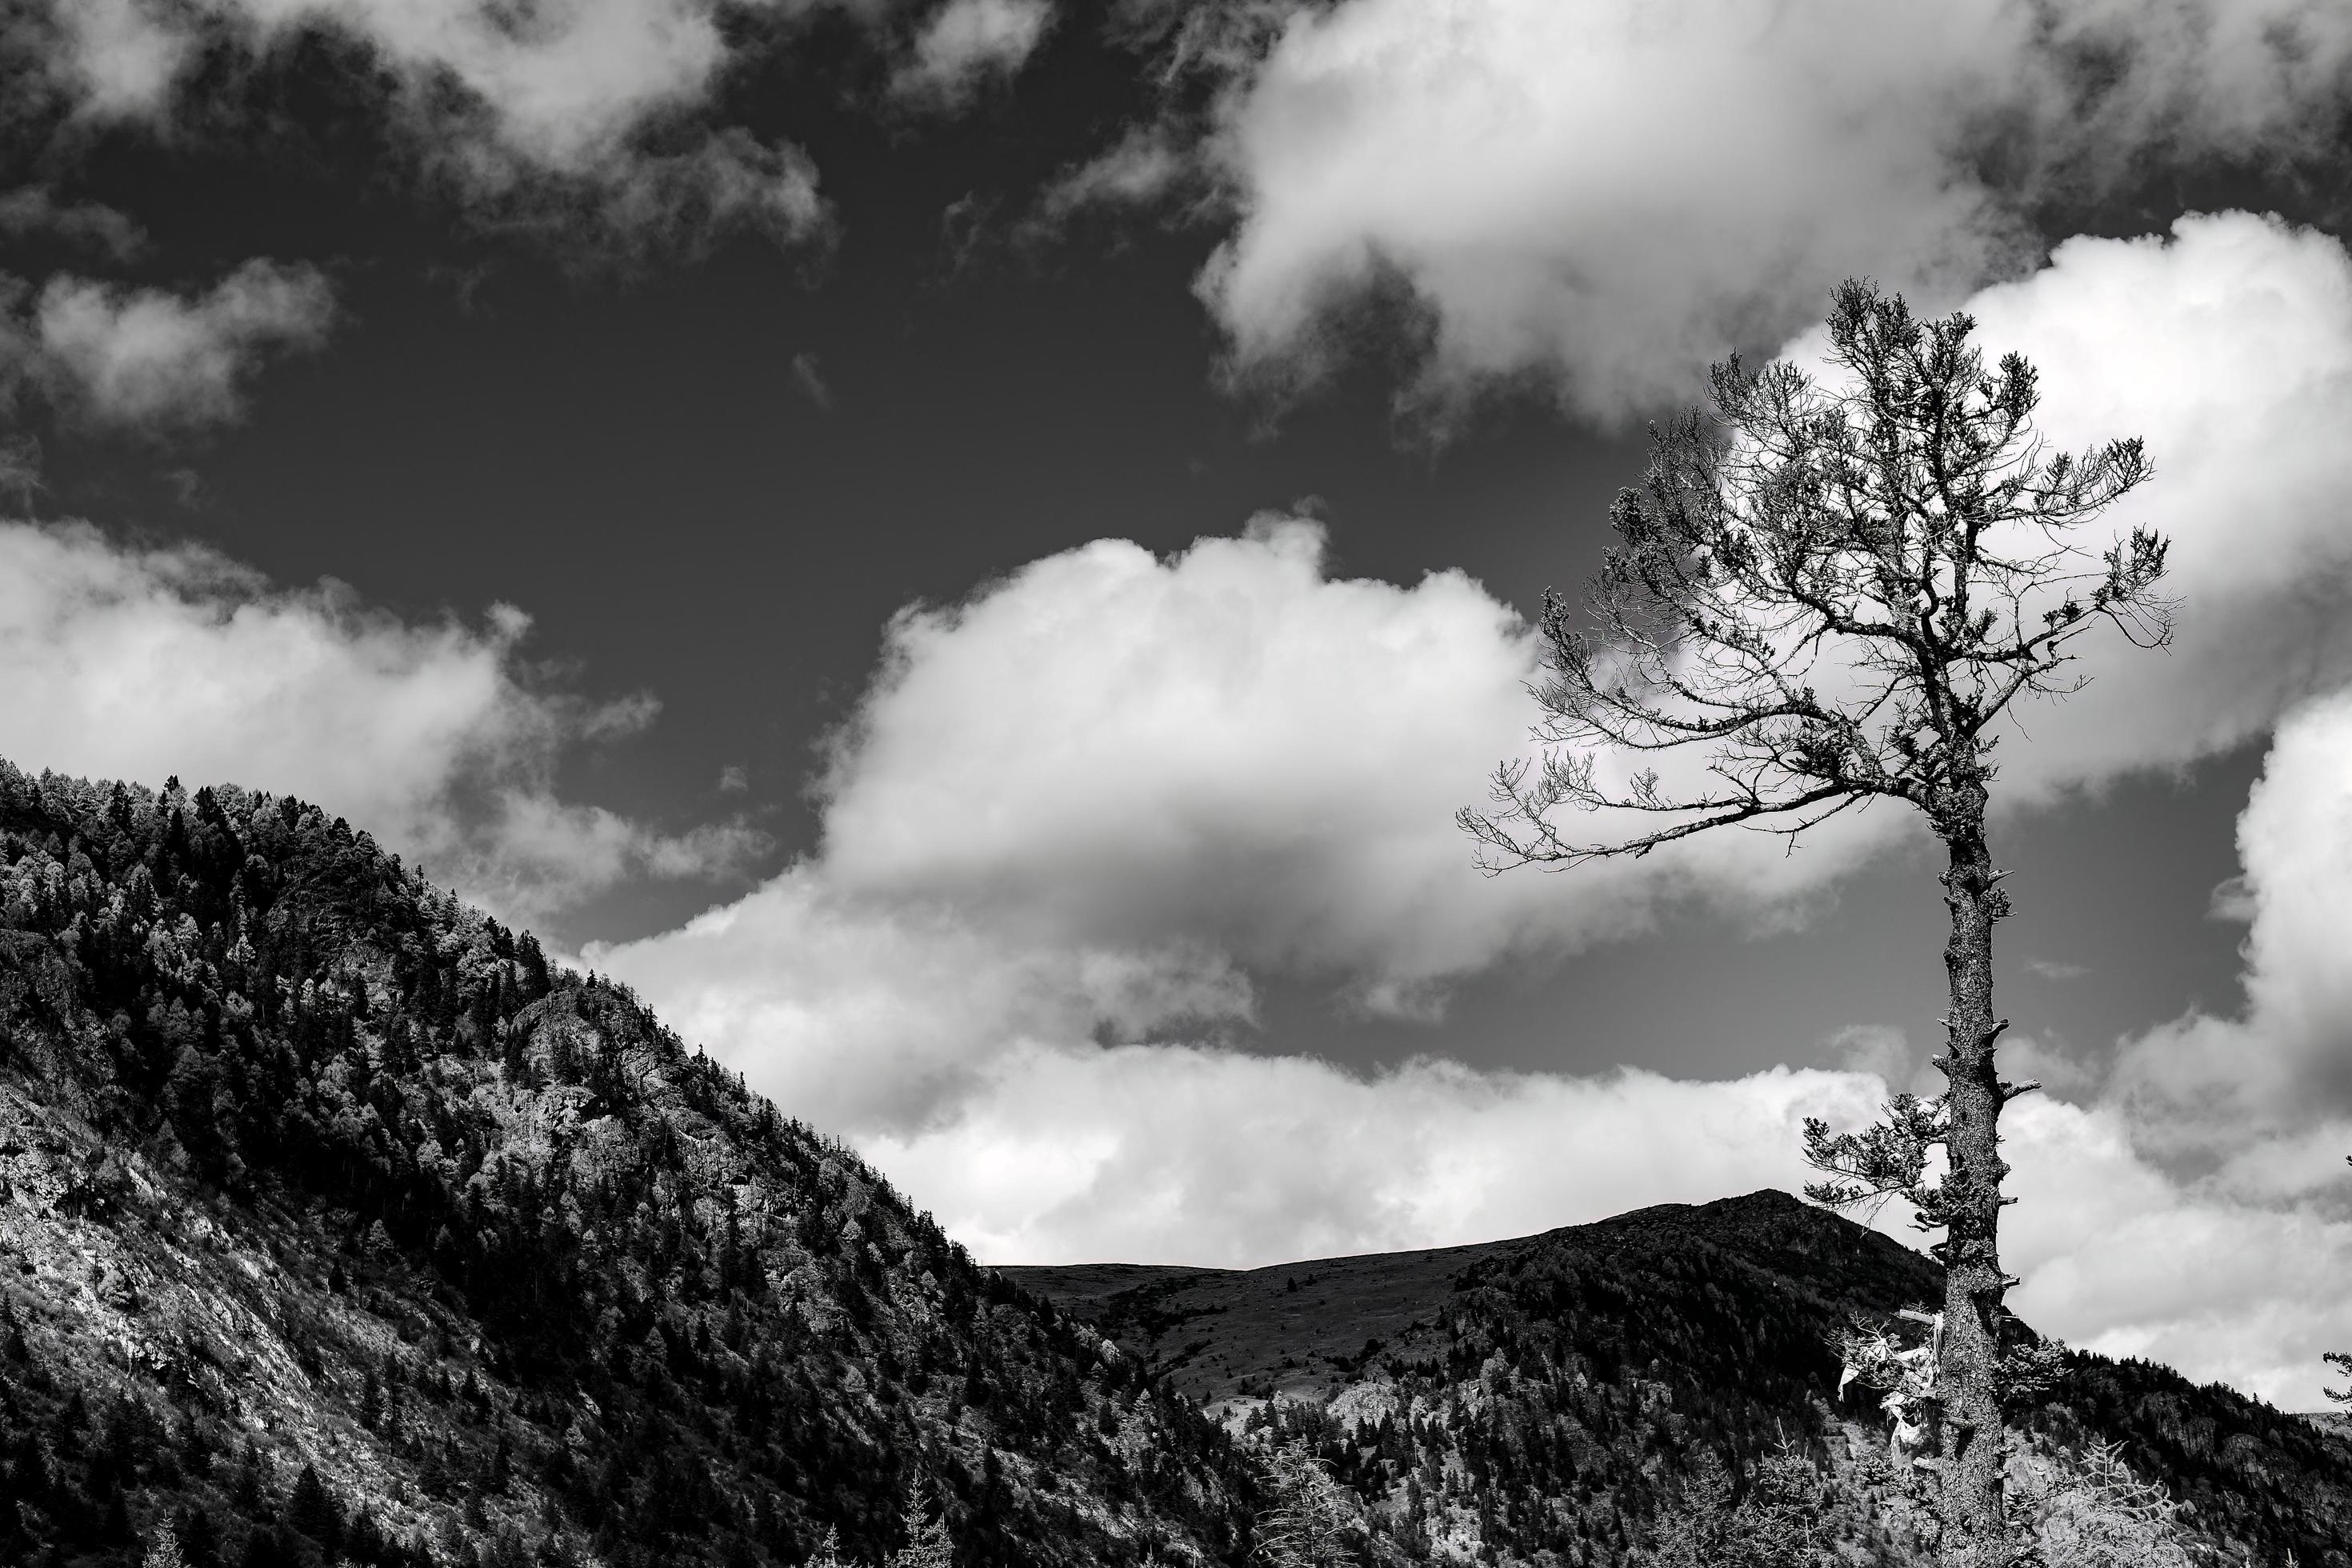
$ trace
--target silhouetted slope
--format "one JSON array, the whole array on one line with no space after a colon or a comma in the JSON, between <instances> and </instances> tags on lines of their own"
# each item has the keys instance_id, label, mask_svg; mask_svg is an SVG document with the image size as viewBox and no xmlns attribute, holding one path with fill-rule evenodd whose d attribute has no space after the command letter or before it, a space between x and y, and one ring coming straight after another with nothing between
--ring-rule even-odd
<instances>
[{"instance_id":1,"label":"silhouetted slope","mask_svg":"<svg viewBox=\"0 0 2352 1568\"><path fill-rule=\"evenodd\" d=\"M1931 1260L1886 1237L1768 1190L1703 1205L1664 1205L1519 1240L1428 1252L1311 1260L1246 1271L1160 1271L1129 1281L1112 1266L1008 1270L1027 1288L1090 1320L1235 1423L1310 1441L1365 1502L1388 1550L1426 1557L1433 1539L1526 1558L1547 1550L1566 1563L1617 1563L1683 1492L1700 1453L1712 1453L1740 1475L1784 1440L1849 1479L1845 1548L1860 1561L1906 1562L1895 1476L1881 1461L1884 1427L1859 1390L1833 1413L1838 1368L1827 1337L1858 1312L1877 1316L1940 1301L1942 1276ZM2054 1442L2123 1439L2132 1465L2195 1506L2198 1529L2233 1562L2337 1563L2352 1561L2352 1445L2221 1387L2197 1388L2165 1369L2078 1355L2065 1381L2023 1421Z\"/></svg>"},{"instance_id":2,"label":"silhouetted slope","mask_svg":"<svg viewBox=\"0 0 2352 1568\"><path fill-rule=\"evenodd\" d=\"M803 1560L828 1525L867 1561L898 1542L903 1489L918 1484L946 1509L961 1563L1089 1564L1234 1557L1247 1476L1225 1436L1097 1336L979 1267L845 1149L781 1116L611 984L551 972L537 947L424 883L360 834L295 801L222 788L185 796L0 768L0 1562L128 1562L134 1532L173 1516L196 1564L462 1560L747 1564Z\"/></svg>"}]
</instances>

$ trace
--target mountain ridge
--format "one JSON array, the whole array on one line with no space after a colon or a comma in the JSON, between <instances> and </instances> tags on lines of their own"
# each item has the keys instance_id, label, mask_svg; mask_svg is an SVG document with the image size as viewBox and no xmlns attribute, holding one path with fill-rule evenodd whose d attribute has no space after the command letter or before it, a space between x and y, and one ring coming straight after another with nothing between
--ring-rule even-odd
<instances>
[{"instance_id":1,"label":"mountain ridge","mask_svg":"<svg viewBox=\"0 0 2352 1568\"><path fill-rule=\"evenodd\" d=\"M1833 1330L1941 1300L1941 1271L1927 1257L1773 1188L1700 1205L1664 1205L1508 1240L1410 1253L1306 1259L1246 1270L1028 1266L1003 1270L1031 1290L1088 1320L1235 1429L1307 1443L1350 1489L1378 1528L1426 1528L1430 1503L1457 1473L1475 1479L1462 1510L1482 1543L1500 1539L1524 1556L1598 1548L1584 1561L1613 1561L1700 1481L1688 1438L1696 1430L1747 1469L1786 1443L1847 1479L1867 1506L1841 1521L1846 1545L1864 1562L1908 1562L1904 1488L1885 1465L1885 1427L1859 1387L1841 1404ZM2073 1352L2056 1386L2021 1407L2014 1419L2039 1453L2082 1455L2091 1444L2116 1443L2136 1469L2189 1504L2193 1532L2223 1562L2352 1563L2352 1442L2317 1424L2152 1363ZM1574 1513L1549 1506L1561 1496L1580 1498Z\"/></svg>"},{"instance_id":2,"label":"mountain ridge","mask_svg":"<svg viewBox=\"0 0 2352 1568\"><path fill-rule=\"evenodd\" d=\"M1130 1265L986 1270L850 1150L794 1121L660 1023L625 986L551 966L536 943L431 886L346 823L280 795L35 778L0 765L0 1563L127 1565L169 1524L193 1568L482 1568L802 1564L834 1540L845 1562L885 1563L939 1524L966 1567L1244 1563L1289 1455L1317 1460L1344 1500L1351 1562L1623 1568L1789 1456L1843 1489L1814 1510L1845 1568L1916 1561L1915 1491L1866 1405L1836 1406L1830 1334L1845 1318L1935 1299L1934 1265L1887 1238L1776 1193L1644 1210L1506 1242L1232 1271ZM2191 1504L2201 1540L2233 1561L2352 1566L2352 1443L2162 1368L2081 1356L2019 1422L2049 1455L2110 1441Z\"/></svg>"}]
</instances>

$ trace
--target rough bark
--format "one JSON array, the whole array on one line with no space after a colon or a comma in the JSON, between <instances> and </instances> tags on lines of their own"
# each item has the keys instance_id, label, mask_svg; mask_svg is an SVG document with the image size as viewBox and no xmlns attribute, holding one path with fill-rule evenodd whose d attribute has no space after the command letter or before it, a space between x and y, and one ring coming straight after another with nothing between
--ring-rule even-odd
<instances>
[{"instance_id":1,"label":"rough bark","mask_svg":"<svg viewBox=\"0 0 2352 1568\"><path fill-rule=\"evenodd\" d=\"M1947 1271L1943 1364L1947 1390L1940 1455L1944 1568L2008 1568L2011 1559L2004 1516L2002 1420L1999 1333L2001 1305L2009 1282L1999 1259L1998 1232L2007 1166L1999 1153L1998 1121L2005 1096L1996 1068L1996 1042L2005 1024L1992 1015L1992 925L2009 910L1985 838L1985 786L1973 779L1957 788L1937 824L1950 853L1942 880L1951 924L1946 956L1950 998L1947 1054L1939 1064L1948 1081L1948 1226L1940 1250Z\"/></svg>"}]
</instances>

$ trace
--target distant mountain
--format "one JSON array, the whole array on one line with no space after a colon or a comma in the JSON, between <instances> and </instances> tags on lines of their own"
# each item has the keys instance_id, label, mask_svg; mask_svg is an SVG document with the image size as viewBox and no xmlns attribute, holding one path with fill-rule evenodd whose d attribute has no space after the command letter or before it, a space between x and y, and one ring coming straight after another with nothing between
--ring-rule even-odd
<instances>
[{"instance_id":1,"label":"distant mountain","mask_svg":"<svg viewBox=\"0 0 2352 1568\"><path fill-rule=\"evenodd\" d=\"M196 1567L327 1563L798 1563L834 1529L846 1558L874 1563L906 1541L905 1501L946 1519L959 1563L1086 1564L1237 1561L1255 1483L1227 1436L1100 1336L979 1267L851 1152L781 1115L609 983L551 972L537 946L433 889L358 832L297 801L226 788L158 793L0 768L0 1563L125 1563L166 1521Z\"/></svg>"},{"instance_id":2,"label":"distant mountain","mask_svg":"<svg viewBox=\"0 0 2352 1568\"><path fill-rule=\"evenodd\" d=\"M1429 1556L1433 1542L1509 1561L1616 1563L1685 1499L1706 1454L1744 1476L1784 1442L1849 1481L1842 1544L1853 1561L1895 1563L1913 1560L1875 1413L1858 1391L1832 1414L1839 1368L1827 1339L1856 1313L1877 1317L1940 1300L1941 1273L1930 1260L1878 1233L1768 1190L1699 1206L1664 1205L1520 1240L1432 1251L1305 1261L1247 1271L1087 1267L1003 1269L1029 1290L1086 1318L1229 1423L1310 1444L1357 1497L1381 1547L1408 1559ZM2230 1563L2352 1563L2352 1443L2218 1385L2199 1387L2161 1366L2076 1354L2058 1388L2021 1415L2021 1424L2056 1450L2119 1440L2133 1468L2190 1504L2193 1531Z\"/></svg>"}]
</instances>

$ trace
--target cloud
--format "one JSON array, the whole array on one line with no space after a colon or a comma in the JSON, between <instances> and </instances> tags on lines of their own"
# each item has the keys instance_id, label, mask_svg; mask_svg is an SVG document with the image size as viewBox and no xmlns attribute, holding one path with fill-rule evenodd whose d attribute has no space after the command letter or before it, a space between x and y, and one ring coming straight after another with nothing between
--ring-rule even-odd
<instances>
[{"instance_id":1,"label":"cloud","mask_svg":"<svg viewBox=\"0 0 2352 1568\"><path fill-rule=\"evenodd\" d=\"M1228 1267L1505 1237L1598 1218L1653 1202L1706 1201L1765 1184L1797 1185L1803 1117L1867 1115L1875 1081L1850 1075L1781 1069L1731 1082L1687 1083L1633 1070L1593 1079L1486 1073L1428 1058L1361 1079L1317 1060L1178 1046L1085 1049L1024 1046L998 1065L951 1122L917 1134L870 1139L866 1151L896 1182L938 1206L939 1216L987 1258L1003 1261L1103 1260L1134 1256L1140 1237L1153 1258Z\"/></svg>"},{"instance_id":2,"label":"cloud","mask_svg":"<svg viewBox=\"0 0 2352 1568\"><path fill-rule=\"evenodd\" d=\"M1906 819L1878 813L1790 859L1770 839L1741 835L1568 877L1475 878L1449 818L1525 731L1529 631L1483 586L1454 572L1404 585L1333 576L1314 522L1270 517L1166 558L1110 540L1027 563L950 605L910 607L890 624L882 668L833 749L820 788L822 848L758 890L669 934L590 952L790 1109L848 1135L989 1257L1235 1262L1503 1237L1655 1202L1795 1184L1801 1117L1859 1122L1888 1087L1917 1088L1919 1057L1899 1034L1849 1029L1828 1045L1843 1071L1784 1069L1723 1083L1486 1073L1432 1059L1362 1075L1283 1051L1258 1026L1259 978L1320 976L1351 1006L1433 1017L1448 987L1493 966L1661 928L1693 902L1755 921L1798 919L1848 868L1898 839ZM2149 1354L2290 1404L2315 1404L2320 1349L2352 1341L2337 1283L2351 1255L2340 1155L2352 1150L2352 997L2339 957L2352 860L2352 670L2330 651L2347 601L2342 430L2352 357L2352 268L2336 242L2244 214L2184 220L2168 238L2069 242L2036 277L1974 297L1988 347L2023 349L2043 367L2048 432L2067 447L2128 431L2149 438L2159 479L2110 521L2152 522L2174 534L2180 641L2170 657L2110 649L2079 696L2032 710L2006 749L2005 789L2036 805L2132 770L2168 767L2276 731L2273 756L2242 824L2250 972L2242 1017L2191 1017L2126 1049L2117 1077L2023 1037L2011 1063L2074 1100L2021 1100L2008 1127L2021 1199L2009 1224L2020 1310L2043 1327L2112 1352Z\"/></svg>"},{"instance_id":3,"label":"cloud","mask_svg":"<svg viewBox=\"0 0 2352 1568\"><path fill-rule=\"evenodd\" d=\"M54 277L42 289L28 322L35 376L58 403L92 424L153 429L230 422L242 413L242 384L257 361L272 353L315 348L322 342L335 313L331 290L325 278L312 268L253 260L241 266L207 292L189 299L157 289L131 289L69 276Z\"/></svg>"},{"instance_id":4,"label":"cloud","mask_svg":"<svg viewBox=\"0 0 2352 1568\"><path fill-rule=\"evenodd\" d=\"M865 1152L983 1257L1001 1261L1065 1262L1137 1258L1233 1266L1517 1237L1663 1202L1701 1202L1768 1185L1796 1191L1810 1175L1798 1157L1805 1116L1849 1126L1872 1115L1887 1087L1875 1074L1780 1068L1733 1080L1693 1083L1632 1070L1597 1077L1487 1073L1430 1059L1361 1078L1314 1060L1174 1046L1098 1049L1028 1045L997 1062L954 1117L917 1132L866 1138ZM2146 1355L2298 1408L2317 1406L2322 1352L2352 1342L2352 1310L2340 1287L2352 1260L2352 1225L2308 1212L2263 1208L2171 1181L2138 1155L2119 1113L2032 1099L2011 1107L2004 1124L2019 1203L2005 1213L2005 1263L2023 1279L2011 1304L2040 1330L2112 1355ZM1888 1210L1880 1226L1916 1246L1906 1215Z\"/></svg>"},{"instance_id":5,"label":"cloud","mask_svg":"<svg viewBox=\"0 0 2352 1568\"><path fill-rule=\"evenodd\" d=\"M2345 963L2344 932L2352 929L2352 690L2341 690L2305 705L2283 722L2238 826L2243 896L2252 918L2245 941L2244 1005L2234 1018L2195 1011L2128 1044L2117 1079L2158 1147L2220 1161L2235 1185L2257 1193L2292 1195L2341 1181L2343 1154L2352 1153L2352 966Z\"/></svg>"},{"instance_id":6,"label":"cloud","mask_svg":"<svg viewBox=\"0 0 2352 1568\"><path fill-rule=\"evenodd\" d=\"M565 750L649 721L646 700L602 705L532 689L519 679L517 648L530 624L520 611L498 605L484 625L407 622L367 606L337 584L289 591L203 547L127 548L88 527L0 522L0 753L25 767L100 777L234 781L300 795L367 826L384 842L511 917L541 917L627 877L701 878L730 874L762 846L740 825L667 836L599 808L561 800L551 781Z\"/></svg>"},{"instance_id":7,"label":"cloud","mask_svg":"<svg viewBox=\"0 0 2352 1568\"><path fill-rule=\"evenodd\" d=\"M472 196L508 216L561 211L613 233L627 246L702 245L718 233L744 226L787 242L805 238L823 224L813 166L796 148L759 142L738 126L694 137L692 122L711 106L730 67L774 19L802 8L784 5L724 7L715 0L594 0L517 10L480 0L201 0L169 5L147 0L48 0L15 26L18 50L30 50L73 121L172 125L178 94L194 90L190 63L210 49L262 57L301 31L331 31L367 48L392 90L395 111L426 160Z\"/></svg>"},{"instance_id":8,"label":"cloud","mask_svg":"<svg viewBox=\"0 0 2352 1568\"><path fill-rule=\"evenodd\" d=\"M1838 279L1863 273L1940 304L2031 259L2021 213L2053 192L2100 188L2147 163L2304 150L2342 100L2352 28L2336 7L2185 0L2133 7L2084 0L2036 7L1993 0L1895 7L1853 0L1757 8L1730 0L1601 0L1569 7L1538 0L1348 0L1290 14L1267 49L1235 61L1202 154L1227 183L1236 218L1198 284L1244 376L1290 384L1321 375L1344 351L1333 321L1367 294L1401 294L1423 337L1413 402L1440 405L1497 384L1536 381L1581 414L1609 421L1691 397L1702 367L1734 346L1769 347L1811 319Z\"/></svg>"},{"instance_id":9,"label":"cloud","mask_svg":"<svg viewBox=\"0 0 2352 1568\"><path fill-rule=\"evenodd\" d=\"M1139 950L1103 942L1025 941L1001 926L943 905L879 901L835 886L820 867L802 862L736 902L708 911L677 931L625 944L590 944L583 956L641 988L680 1031L735 1052L779 1103L828 1129L911 1131L951 1111L994 1065L1027 1040L1087 1043L1097 1037L1134 1038L1172 1026L1247 1023L1255 1012L1252 985L1224 955L1203 947Z\"/></svg>"},{"instance_id":10,"label":"cloud","mask_svg":"<svg viewBox=\"0 0 2352 1568\"><path fill-rule=\"evenodd\" d=\"M1518 751L1528 720L1534 641L1517 614L1461 573L1434 573L1410 588L1327 575L1319 524L1265 518L1241 539L1205 539L1165 562L1128 542L1104 541L1027 564L956 606L905 611L889 626L883 668L836 747L822 787L827 882L871 897L948 904L1044 940L1211 943L1244 963L1324 974L1395 997L1516 953L1556 951L1645 928L1662 904L1686 896L1766 916L1818 888L1897 825L1844 824L1794 858L1769 837L1738 834L1571 879L1479 877L1452 813L1481 795L1497 757Z\"/></svg>"},{"instance_id":11,"label":"cloud","mask_svg":"<svg viewBox=\"0 0 2352 1568\"><path fill-rule=\"evenodd\" d=\"M1247 980L1203 954L1189 972L1109 951L1009 944L1001 932L940 910L880 907L836 893L806 865L677 932L587 954L644 992L687 1037L708 1044L790 1111L842 1132L981 1256L1001 1263L1145 1260L1229 1266L1507 1237L1663 1202L1700 1202L1767 1185L1798 1189L1804 1117L1851 1126L1869 1119L1910 1055L1901 1039L1848 1031L1849 1071L1779 1068L1733 1080L1692 1083L1634 1069L1593 1077L1479 1071L1430 1058L1364 1075L1314 1059L1209 1044L1213 1021L1249 1021ZM2352 1341L2340 1280L2352 1258L2352 1227L2335 1216L2169 1177L2135 1151L2132 1127L2118 1110L2028 1099L2011 1108L2006 1125L2019 1204L2007 1212L2007 1262L2024 1279L2012 1302L2037 1327L2107 1353L2147 1355L2299 1409L2317 1405L2321 1352ZM1157 1044L1098 1042L1174 1020L1191 1021ZM1900 1213L1887 1212L1881 1226L1915 1244Z\"/></svg>"},{"instance_id":12,"label":"cloud","mask_svg":"<svg viewBox=\"0 0 2352 1568\"><path fill-rule=\"evenodd\" d=\"M2341 1286L2352 1260L2352 1224L2323 1204L2265 1202L2211 1181L2185 1181L2168 1175L2137 1149L2142 1131L2117 1105L2083 1107L2035 1097L2016 1102L2003 1116L2004 1147L2020 1202L2003 1213L2004 1264L2024 1279L2011 1305L2036 1327L2106 1354L2149 1356L2201 1379L2219 1379L2289 1409L2319 1409L2324 1352L2352 1342L2352 1310Z\"/></svg>"},{"instance_id":13,"label":"cloud","mask_svg":"<svg viewBox=\"0 0 2352 1568\"><path fill-rule=\"evenodd\" d=\"M2175 766L2259 739L2293 704L2352 679L2352 528L2346 526L2342 498L2352 491L2352 455L2339 433L2352 424L2352 259L2335 237L2251 214L2229 213L2179 219L2168 237L2067 240L2033 278L1984 290L1968 301L1988 351L2021 350L2042 374L2042 430L2057 446L2077 449L2116 436L2144 436L2157 477L2110 515L2115 530L2146 523L2172 539L2167 590L2179 600L2175 643L2168 654L2147 656L2105 637L2085 656L2092 686L2069 700L2020 710L2024 736L2008 740L2003 785L2015 797L2136 768Z\"/></svg>"},{"instance_id":14,"label":"cloud","mask_svg":"<svg viewBox=\"0 0 2352 1568\"><path fill-rule=\"evenodd\" d=\"M2294 704L2352 681L2352 534L2341 501L2352 489L2352 451L2337 435L2352 422L2352 258L2336 237L2258 215L2227 212L2181 217L2166 235L2065 240L2032 277L1986 288L1956 303L1977 321L1975 342L1990 361L2015 350L2033 363L2042 398L2035 431L2049 449L2082 452L2120 436L2143 437L2155 476L2077 536L2090 557L2141 526L2171 542L2161 593L2176 604L2171 647L2152 652L2105 627L2072 647L2080 691L2014 704L1999 736L1997 805L2032 808L2127 773L2170 770L2260 741ZM1810 368L1833 386L1844 374L1826 363L1827 332L1817 325L1781 346L1780 357ZM1832 690L1837 668L1832 649L1815 678Z\"/></svg>"},{"instance_id":15,"label":"cloud","mask_svg":"<svg viewBox=\"0 0 2352 1568\"><path fill-rule=\"evenodd\" d=\"M592 199L595 226L625 251L687 256L698 255L725 235L747 231L761 235L782 247L818 235L827 221L814 163L794 146L764 144L739 127L710 133L688 152L664 154L638 152L614 158L598 170Z\"/></svg>"},{"instance_id":16,"label":"cloud","mask_svg":"<svg viewBox=\"0 0 2352 1568\"><path fill-rule=\"evenodd\" d=\"M194 39L153 6L138 0L85 0L54 6L46 18L56 30L51 68L82 115L102 120L152 117L163 109L173 81L193 54Z\"/></svg>"},{"instance_id":17,"label":"cloud","mask_svg":"<svg viewBox=\"0 0 2352 1568\"><path fill-rule=\"evenodd\" d=\"M145 247L146 238L139 225L124 214L100 204L60 202L47 187L29 184L0 195L0 233L13 239L46 237L103 254L118 263L134 258Z\"/></svg>"},{"instance_id":18,"label":"cloud","mask_svg":"<svg viewBox=\"0 0 2352 1568\"><path fill-rule=\"evenodd\" d=\"M1063 174L1048 185L1037 202L1036 223L1048 231L1059 227L1075 214L1092 207L1132 208L1156 202L1173 190L1198 183L1196 163L1164 126L1135 126L1109 149Z\"/></svg>"},{"instance_id":19,"label":"cloud","mask_svg":"<svg viewBox=\"0 0 2352 1568\"><path fill-rule=\"evenodd\" d=\"M951 106L966 100L990 78L1009 78L1020 69L1044 38L1055 19L1051 0L946 0L924 25L913 43L910 56L893 79L893 92L903 98Z\"/></svg>"},{"instance_id":20,"label":"cloud","mask_svg":"<svg viewBox=\"0 0 2352 1568\"><path fill-rule=\"evenodd\" d=\"M830 411L835 405L835 393L823 374L816 356L813 352L803 351L794 354L790 363L791 380L795 389L814 406L822 411Z\"/></svg>"}]
</instances>

